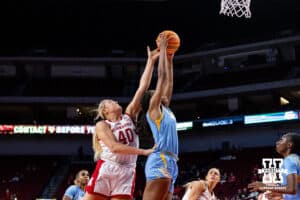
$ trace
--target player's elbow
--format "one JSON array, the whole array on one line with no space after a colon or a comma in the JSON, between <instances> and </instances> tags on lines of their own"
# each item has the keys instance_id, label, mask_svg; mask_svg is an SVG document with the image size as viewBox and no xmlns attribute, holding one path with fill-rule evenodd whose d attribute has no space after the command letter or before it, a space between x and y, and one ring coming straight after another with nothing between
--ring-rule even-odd
<instances>
[{"instance_id":1,"label":"player's elbow","mask_svg":"<svg viewBox=\"0 0 300 200\"><path fill-rule=\"evenodd\" d=\"M297 189L292 189L291 192L291 194L294 194L292 195L297 194Z\"/></svg>"},{"instance_id":2,"label":"player's elbow","mask_svg":"<svg viewBox=\"0 0 300 200\"><path fill-rule=\"evenodd\" d=\"M293 191L290 191L286 194L295 195L297 193L294 189Z\"/></svg>"},{"instance_id":3,"label":"player's elbow","mask_svg":"<svg viewBox=\"0 0 300 200\"><path fill-rule=\"evenodd\" d=\"M64 195L62 200L71 200L71 198L65 195Z\"/></svg>"},{"instance_id":4,"label":"player's elbow","mask_svg":"<svg viewBox=\"0 0 300 200\"><path fill-rule=\"evenodd\" d=\"M297 194L297 188L291 188L286 191L288 193L286 194L291 194L292 195Z\"/></svg>"}]
</instances>

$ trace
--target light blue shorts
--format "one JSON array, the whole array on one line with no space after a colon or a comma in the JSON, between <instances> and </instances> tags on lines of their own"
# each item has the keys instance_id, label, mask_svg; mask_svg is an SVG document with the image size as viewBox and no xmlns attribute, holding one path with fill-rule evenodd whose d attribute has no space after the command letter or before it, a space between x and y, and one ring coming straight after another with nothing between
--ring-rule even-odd
<instances>
[{"instance_id":1,"label":"light blue shorts","mask_svg":"<svg viewBox=\"0 0 300 200\"><path fill-rule=\"evenodd\" d=\"M154 152L148 156L145 168L145 172L146 180L148 181L163 178L170 178L171 180L171 184L169 190L169 192L173 193L174 189L174 185L178 175L178 172L177 159L171 156L164 153L158 152Z\"/></svg>"}]
</instances>

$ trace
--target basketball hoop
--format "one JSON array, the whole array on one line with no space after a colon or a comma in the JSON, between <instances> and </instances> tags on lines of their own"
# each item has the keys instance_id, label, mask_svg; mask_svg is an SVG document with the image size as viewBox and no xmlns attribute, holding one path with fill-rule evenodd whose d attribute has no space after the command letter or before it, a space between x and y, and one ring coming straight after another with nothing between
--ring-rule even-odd
<instances>
[{"instance_id":1,"label":"basketball hoop","mask_svg":"<svg viewBox=\"0 0 300 200\"><path fill-rule=\"evenodd\" d=\"M223 14L232 17L237 16L235 17L240 17L251 18L251 14L250 7L251 0L221 0L221 7L220 14Z\"/></svg>"}]
</instances>

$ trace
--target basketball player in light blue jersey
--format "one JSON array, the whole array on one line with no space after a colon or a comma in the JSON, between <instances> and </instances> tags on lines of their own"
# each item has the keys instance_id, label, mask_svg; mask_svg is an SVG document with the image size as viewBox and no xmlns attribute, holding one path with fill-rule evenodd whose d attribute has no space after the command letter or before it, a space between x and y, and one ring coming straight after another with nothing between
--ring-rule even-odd
<instances>
[{"instance_id":1,"label":"basketball player in light blue jersey","mask_svg":"<svg viewBox=\"0 0 300 200\"><path fill-rule=\"evenodd\" d=\"M154 141L157 146L156 150L148 156L145 168L145 173L147 181L143 196L143 200L171 200L174 188L174 184L178 174L177 159L178 161L178 139L176 127L176 119L174 115L168 107L172 95L173 85L173 55L168 58L166 51L168 41L165 35L161 34L160 50L160 54L158 68L158 76L156 88L154 91L147 91L143 97L142 102L142 116L138 125L138 129L141 133L145 133L147 131L151 131L153 136Z\"/></svg>"},{"instance_id":2,"label":"basketball player in light blue jersey","mask_svg":"<svg viewBox=\"0 0 300 200\"><path fill-rule=\"evenodd\" d=\"M69 186L66 190L63 197L63 200L82 200L85 193L85 188L89 180L89 172L86 170L81 170L75 175L74 185Z\"/></svg>"},{"instance_id":3,"label":"basketball player in light blue jersey","mask_svg":"<svg viewBox=\"0 0 300 200\"><path fill-rule=\"evenodd\" d=\"M273 187L269 188L264 184L259 182L255 182L248 185L254 190L267 191L269 192L265 196L269 199L275 199L294 200L300 200L300 142L300 135L295 133L288 133L283 135L280 140L276 142L276 151L284 157L282 166L281 167L283 170L282 175L281 173L283 179L283 183L278 186ZM280 196L282 198L277 198Z\"/></svg>"}]
</instances>

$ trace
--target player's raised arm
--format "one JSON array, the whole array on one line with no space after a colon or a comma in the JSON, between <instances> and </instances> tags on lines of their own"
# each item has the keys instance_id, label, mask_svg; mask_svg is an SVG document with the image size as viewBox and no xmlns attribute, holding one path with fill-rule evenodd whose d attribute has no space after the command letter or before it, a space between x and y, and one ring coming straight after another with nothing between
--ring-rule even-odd
<instances>
[{"instance_id":1,"label":"player's raised arm","mask_svg":"<svg viewBox=\"0 0 300 200\"><path fill-rule=\"evenodd\" d=\"M175 52L177 51L180 45L180 39L178 35L173 31L164 31L168 38L167 57L168 64L166 66L165 64L166 70L166 77L164 85L164 89L162 102L164 106L168 107L171 101L173 90L173 60Z\"/></svg>"},{"instance_id":2,"label":"player's raised arm","mask_svg":"<svg viewBox=\"0 0 300 200\"><path fill-rule=\"evenodd\" d=\"M146 65L143 73L140 79L139 86L132 100L127 107L125 113L129 114L131 117L135 118L137 114L140 110L141 106L141 99L146 90L148 90L149 87L151 82L153 71L154 65L159 55L159 51L156 49L152 51L151 51L149 46L147 46L147 51L148 57Z\"/></svg>"},{"instance_id":3,"label":"player's raised arm","mask_svg":"<svg viewBox=\"0 0 300 200\"><path fill-rule=\"evenodd\" d=\"M164 106L168 107L171 101L173 90L173 58L174 54L172 54L170 58L168 55L167 65L165 65L166 69L165 68L166 73L166 77L165 81L163 85L164 85L163 97L162 101L164 105Z\"/></svg>"},{"instance_id":4,"label":"player's raised arm","mask_svg":"<svg viewBox=\"0 0 300 200\"><path fill-rule=\"evenodd\" d=\"M160 117L161 113L160 107L161 101L163 94L164 90L163 90L166 77L166 67L165 67L168 63L166 50L168 42L168 41L167 37L163 34L160 34L161 41L160 42L160 50L158 68L158 77L157 81L156 88L150 101L149 106L148 112L151 119L154 120L158 119Z\"/></svg>"}]
</instances>

